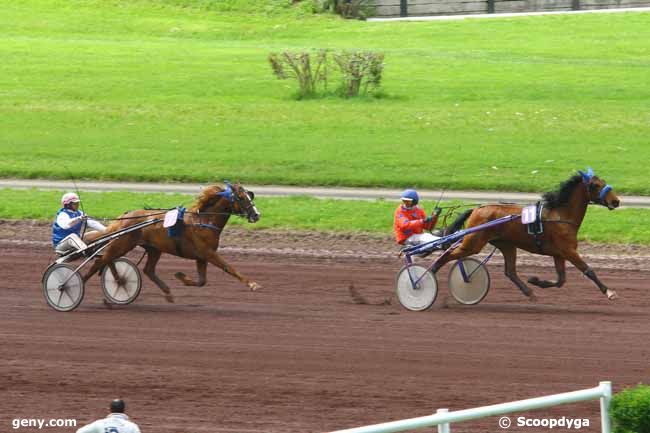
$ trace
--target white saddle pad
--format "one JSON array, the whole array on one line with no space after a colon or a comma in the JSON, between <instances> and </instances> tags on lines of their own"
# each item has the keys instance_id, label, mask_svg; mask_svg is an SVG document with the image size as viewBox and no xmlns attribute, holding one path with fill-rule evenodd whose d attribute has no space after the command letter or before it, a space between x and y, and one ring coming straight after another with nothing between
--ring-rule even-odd
<instances>
[{"instance_id":1,"label":"white saddle pad","mask_svg":"<svg viewBox=\"0 0 650 433\"><path fill-rule=\"evenodd\" d=\"M537 219L537 210L536 205L531 205L529 206L523 207L521 215L521 220L522 224L529 224L534 223Z\"/></svg>"},{"instance_id":2,"label":"white saddle pad","mask_svg":"<svg viewBox=\"0 0 650 433\"><path fill-rule=\"evenodd\" d=\"M178 219L178 208L171 210L166 213L164 218L163 227L167 228L169 227L173 227L176 223Z\"/></svg>"}]
</instances>

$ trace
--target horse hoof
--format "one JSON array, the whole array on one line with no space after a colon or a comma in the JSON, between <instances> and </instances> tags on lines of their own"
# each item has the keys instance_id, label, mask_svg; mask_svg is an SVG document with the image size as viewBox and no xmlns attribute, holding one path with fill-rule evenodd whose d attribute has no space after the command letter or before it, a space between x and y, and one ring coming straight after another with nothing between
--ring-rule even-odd
<instances>
[{"instance_id":1,"label":"horse hoof","mask_svg":"<svg viewBox=\"0 0 650 433\"><path fill-rule=\"evenodd\" d=\"M247 285L251 291L255 291L260 288L262 286L255 282L249 282Z\"/></svg>"},{"instance_id":2,"label":"horse hoof","mask_svg":"<svg viewBox=\"0 0 650 433\"><path fill-rule=\"evenodd\" d=\"M535 303L539 300L538 299L535 294L533 294L531 293L528 298L529 302L534 303Z\"/></svg>"},{"instance_id":3,"label":"horse hoof","mask_svg":"<svg viewBox=\"0 0 650 433\"><path fill-rule=\"evenodd\" d=\"M166 301L170 303L174 303L174 299L173 295L165 295L165 297Z\"/></svg>"},{"instance_id":4,"label":"horse hoof","mask_svg":"<svg viewBox=\"0 0 650 433\"><path fill-rule=\"evenodd\" d=\"M181 280L181 281L185 279L186 276L187 275L182 272L176 272L174 275L177 279Z\"/></svg>"},{"instance_id":5,"label":"horse hoof","mask_svg":"<svg viewBox=\"0 0 650 433\"><path fill-rule=\"evenodd\" d=\"M609 300L614 300L618 299L618 296L616 292L612 290L607 290L607 296Z\"/></svg>"}]
</instances>

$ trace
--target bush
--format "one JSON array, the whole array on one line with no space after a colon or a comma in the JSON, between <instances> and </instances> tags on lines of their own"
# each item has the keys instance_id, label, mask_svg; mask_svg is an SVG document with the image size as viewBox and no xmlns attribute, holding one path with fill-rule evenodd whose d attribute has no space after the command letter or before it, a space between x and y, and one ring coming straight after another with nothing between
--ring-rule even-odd
<instances>
[{"instance_id":1,"label":"bush","mask_svg":"<svg viewBox=\"0 0 650 433\"><path fill-rule=\"evenodd\" d=\"M335 61L339 67L343 81L341 92L344 96L349 97L357 96L361 93L366 94L379 88L381 83L382 74L384 66L384 54L375 52L364 52L360 51L352 52L347 52L343 52L334 54Z\"/></svg>"},{"instance_id":2,"label":"bush","mask_svg":"<svg viewBox=\"0 0 650 433\"><path fill-rule=\"evenodd\" d=\"M315 59L315 65L312 65L312 55L308 52L295 52L285 51L280 54L276 53L271 53L268 58L274 73L278 79L283 79L295 78L298 82L299 86L298 93L299 98L309 97L315 95L320 84L326 89L327 84L328 62L326 50L321 50L314 55Z\"/></svg>"},{"instance_id":3,"label":"bush","mask_svg":"<svg viewBox=\"0 0 650 433\"><path fill-rule=\"evenodd\" d=\"M338 14L345 18L365 19L369 16L372 15L374 7L370 0L314 0L315 2L320 4L320 8L324 10L329 10Z\"/></svg>"},{"instance_id":4,"label":"bush","mask_svg":"<svg viewBox=\"0 0 650 433\"><path fill-rule=\"evenodd\" d=\"M330 58L327 50L321 50L314 54L307 52L297 52L285 51L281 53L271 53L268 58L275 76L283 80L293 78L297 80L299 86L298 93L298 99L315 96L320 88L326 91L330 72ZM339 95L345 97L355 97L361 94L366 95L371 92L375 92L380 86L384 65L384 54L370 51L342 51L333 54L333 58L340 71L341 85L338 91Z\"/></svg>"},{"instance_id":5,"label":"bush","mask_svg":"<svg viewBox=\"0 0 650 433\"><path fill-rule=\"evenodd\" d=\"M615 395L612 400L609 412L612 422L614 433L650 433L650 386L640 385L623 391Z\"/></svg>"}]
</instances>

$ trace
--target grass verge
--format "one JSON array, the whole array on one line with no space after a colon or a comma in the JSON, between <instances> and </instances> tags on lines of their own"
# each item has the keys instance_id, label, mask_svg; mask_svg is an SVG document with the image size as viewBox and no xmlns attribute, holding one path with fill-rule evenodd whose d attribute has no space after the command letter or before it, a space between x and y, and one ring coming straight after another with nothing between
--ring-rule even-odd
<instances>
[{"instance_id":1,"label":"grass verge","mask_svg":"<svg viewBox=\"0 0 650 433\"><path fill-rule=\"evenodd\" d=\"M360 232L389 236L392 232L392 216L397 203L383 200L365 201L322 199L307 197L273 198L258 197L255 202L262 215L261 221L253 225L240 218L232 218L230 223L250 229L278 228L294 230L302 230L344 232ZM621 209L611 212L600 206L590 206L580 232L580 239L592 242L619 244L637 244L650 245L650 210L640 209ZM193 200L193 196L181 194L155 194L112 192L101 193L83 192L82 196L84 208L88 214L98 218L115 218L125 211L148 207L173 207L179 205L189 206ZM63 191L23 190L0 189L0 219L33 219L45 221L53 220ZM432 209L434 203L423 203L428 212Z\"/></svg>"},{"instance_id":2,"label":"grass verge","mask_svg":"<svg viewBox=\"0 0 650 433\"><path fill-rule=\"evenodd\" d=\"M0 0L0 58L0 153L0 176L59 178L204 181L227 178L262 184L404 186L547 191L576 170L591 166L621 192L650 193L643 161L650 160L650 105L649 60L646 41L650 39L650 13L596 14L414 23L369 23L308 14L304 6L292 7L286 1L112 0ZM315 48L379 50L387 54L383 98L340 99L330 96L302 101L292 99L293 85L274 79L266 58L270 51Z\"/></svg>"}]
</instances>

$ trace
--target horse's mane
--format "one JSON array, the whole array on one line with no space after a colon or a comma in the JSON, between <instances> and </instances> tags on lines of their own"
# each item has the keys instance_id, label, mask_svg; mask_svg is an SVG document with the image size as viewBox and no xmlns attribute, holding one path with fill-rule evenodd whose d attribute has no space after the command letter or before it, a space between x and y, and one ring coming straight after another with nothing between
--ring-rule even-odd
<instances>
[{"instance_id":1,"label":"horse's mane","mask_svg":"<svg viewBox=\"0 0 650 433\"><path fill-rule=\"evenodd\" d=\"M224 186L219 184L215 184L210 186L204 187L197 197L197 198L190 208L191 211L201 211L215 202L217 198L216 194L225 190Z\"/></svg>"},{"instance_id":2,"label":"horse's mane","mask_svg":"<svg viewBox=\"0 0 650 433\"><path fill-rule=\"evenodd\" d=\"M582 183L584 179L580 173L574 175L569 179L561 183L559 189L556 191L545 192L542 197L544 206L548 208L557 208L568 204L571 195L576 186Z\"/></svg>"}]
</instances>

